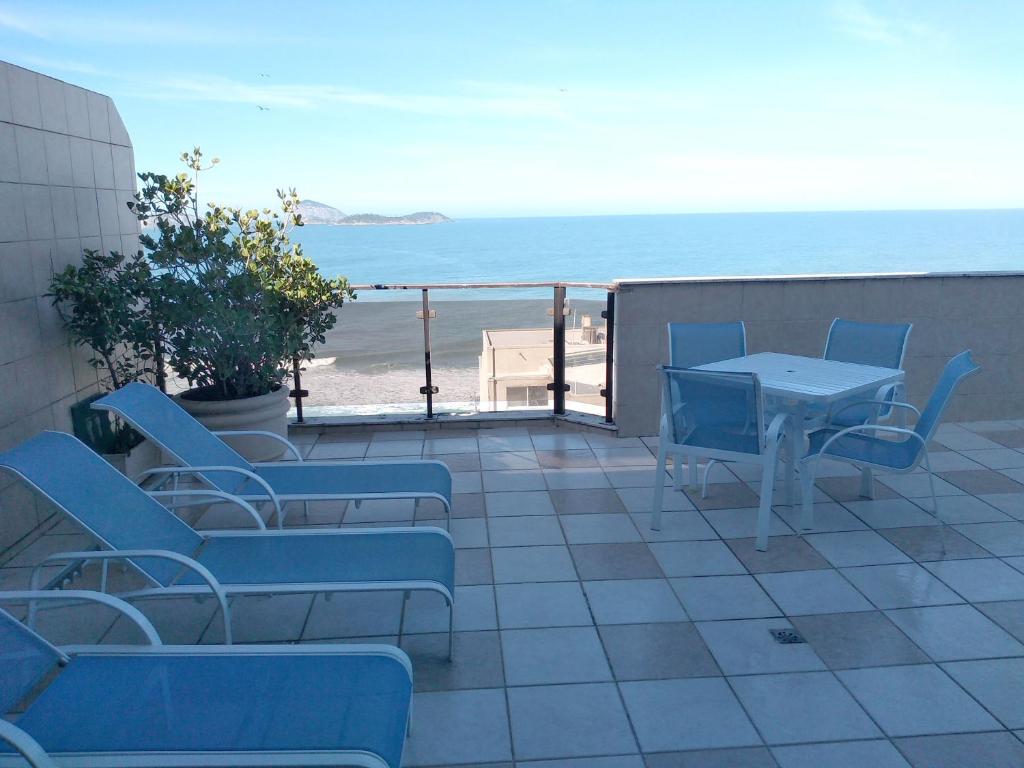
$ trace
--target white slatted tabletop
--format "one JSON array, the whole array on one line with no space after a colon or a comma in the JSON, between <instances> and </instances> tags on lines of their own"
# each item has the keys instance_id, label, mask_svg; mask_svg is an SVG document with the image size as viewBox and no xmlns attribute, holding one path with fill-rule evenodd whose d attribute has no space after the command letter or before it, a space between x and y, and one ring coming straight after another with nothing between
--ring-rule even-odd
<instances>
[{"instance_id":1,"label":"white slatted tabletop","mask_svg":"<svg viewBox=\"0 0 1024 768\"><path fill-rule=\"evenodd\" d=\"M757 373L764 394L809 403L827 404L860 394L869 399L879 387L901 381L905 375L902 370L878 367L777 353L760 353L699 366L699 370Z\"/></svg>"}]
</instances>

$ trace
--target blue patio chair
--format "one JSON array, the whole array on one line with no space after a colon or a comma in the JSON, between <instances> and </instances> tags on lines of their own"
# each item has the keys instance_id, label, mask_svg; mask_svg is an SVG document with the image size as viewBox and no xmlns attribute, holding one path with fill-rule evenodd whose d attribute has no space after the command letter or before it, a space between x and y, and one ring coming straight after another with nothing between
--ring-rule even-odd
<instances>
[{"instance_id":1,"label":"blue patio chair","mask_svg":"<svg viewBox=\"0 0 1024 768\"><path fill-rule=\"evenodd\" d=\"M928 474L932 499L931 512L940 524L945 524L938 516L938 506L927 446L940 423L949 403L963 379L978 372L981 367L971 358L971 351L967 350L954 357L947 363L925 408L921 411L906 402L890 401L890 407L904 409L918 416L914 429L872 423L855 425L840 429L828 427L812 432L809 436L809 451L800 463L800 476L803 494L801 527L806 530L813 528L813 486L818 466L822 458L847 462L863 469L880 469L901 473L911 472L922 462ZM905 436L902 440L884 439L878 433Z\"/></svg>"},{"instance_id":2,"label":"blue patio chair","mask_svg":"<svg viewBox=\"0 0 1024 768\"><path fill-rule=\"evenodd\" d=\"M275 433L249 431L211 432L172 400L151 385L135 382L107 395L91 404L93 408L112 411L174 458L182 466L154 468L144 473L138 480L156 476L164 478L196 477L213 489L239 497L249 502L269 503L273 506L278 528L283 527L287 501L355 500L356 504L369 499L435 499L441 502L449 520L452 500L452 475L444 462L428 460L347 463L303 461L299 449ZM297 460L251 464L219 437L226 435L258 435L284 443Z\"/></svg>"},{"instance_id":3,"label":"blue patio chair","mask_svg":"<svg viewBox=\"0 0 1024 768\"><path fill-rule=\"evenodd\" d=\"M697 455L720 461L756 463L762 466L761 496L757 522L757 549L764 551L767 547L772 499L779 447L786 418L784 414L776 415L765 432L764 405L758 377L751 373L724 373L675 368L661 366L659 370L662 377L662 412L659 445L659 463L656 470L651 526L652 530L660 530L664 487L660 477L668 457L684 457L694 463Z\"/></svg>"},{"instance_id":4,"label":"blue patio chair","mask_svg":"<svg viewBox=\"0 0 1024 768\"><path fill-rule=\"evenodd\" d=\"M691 368L710 363L746 356L746 339L745 326L742 321L716 323L668 323L669 353L669 366L677 368ZM682 457L676 457L673 469L674 487L679 490L682 485ZM708 479L715 460L708 460L703 473L702 497L707 497ZM689 483L692 488L697 486L697 461L689 463Z\"/></svg>"},{"instance_id":5,"label":"blue patio chair","mask_svg":"<svg viewBox=\"0 0 1024 768\"><path fill-rule=\"evenodd\" d=\"M889 324L861 322L835 318L831 325L826 342L823 359L895 369L902 369L907 340L912 329L912 324ZM841 428L887 419L893 411L891 402L901 397L905 398L905 388L902 382L881 387L869 401L854 398L834 404L826 418L829 425Z\"/></svg>"},{"instance_id":6,"label":"blue patio chair","mask_svg":"<svg viewBox=\"0 0 1024 768\"><path fill-rule=\"evenodd\" d=\"M128 615L141 629L151 645L58 648L0 609L0 715L24 709L15 726L0 717L0 766L24 766L22 758L35 768L59 766L248 766L343 765L388 768L400 767L411 706L412 674L409 658L398 648L382 645L163 646L151 625L129 605L104 595L104 603ZM39 600L40 592L0 593L0 600ZM93 599L91 592L41 594L77 602Z\"/></svg>"},{"instance_id":7,"label":"blue patio chair","mask_svg":"<svg viewBox=\"0 0 1024 768\"><path fill-rule=\"evenodd\" d=\"M42 566L59 562L125 560L145 578L148 586L119 596L212 595L218 600L223 616L226 643L232 642L228 596L240 595L390 591L425 591L440 594L448 604L449 654L451 649L454 584L454 545L448 532L436 527L395 528L215 531L197 532L73 436L56 432L45 432L0 455L0 466L17 475L98 540L104 551L65 552L42 557L33 572L33 588L38 587Z\"/></svg>"}]
</instances>

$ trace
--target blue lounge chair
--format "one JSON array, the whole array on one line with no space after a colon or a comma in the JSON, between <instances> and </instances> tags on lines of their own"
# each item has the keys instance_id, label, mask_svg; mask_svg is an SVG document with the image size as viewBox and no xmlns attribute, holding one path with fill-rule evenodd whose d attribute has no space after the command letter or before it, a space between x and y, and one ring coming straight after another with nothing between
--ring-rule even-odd
<instances>
[{"instance_id":1,"label":"blue lounge chair","mask_svg":"<svg viewBox=\"0 0 1024 768\"><path fill-rule=\"evenodd\" d=\"M398 648L380 645L163 646L151 625L128 605L103 594L105 604L126 613L142 630L152 645L58 648L0 609L0 715L24 708L15 726L0 717L0 767L24 766L23 757L35 768L121 766L361 766L367 768L400 768L411 703L412 673L408 657ZM48 593L42 595L88 601L92 592ZM38 592L0 594L0 599L39 599Z\"/></svg>"},{"instance_id":2,"label":"blue lounge chair","mask_svg":"<svg viewBox=\"0 0 1024 768\"><path fill-rule=\"evenodd\" d=\"M917 415L917 423L913 429L869 423L855 425L841 429L825 428L812 432L809 436L809 450L799 465L803 496L801 528L809 531L813 526L813 487L818 465L823 457L850 463L862 469L879 469L901 473L911 472L922 462L928 474L932 499L931 511L939 523L944 523L938 516L938 505L927 447L937 428L949 403L963 379L978 372L981 367L971 358L971 351L967 350L952 358L947 364L924 410L920 411L910 404L890 401L890 407L904 409ZM901 441L879 437L878 433L905 436Z\"/></svg>"},{"instance_id":3,"label":"blue lounge chair","mask_svg":"<svg viewBox=\"0 0 1024 768\"><path fill-rule=\"evenodd\" d=\"M757 549L764 551L767 546L778 452L786 419L785 413L776 415L765 431L764 403L757 375L752 373L724 373L666 367L658 367L663 379L662 412L659 445L659 460L656 470L651 526L653 530L660 530L664 486L660 477L668 457L686 456L690 463L699 455L713 460L754 463L762 467L761 498L757 521Z\"/></svg>"},{"instance_id":4,"label":"blue lounge chair","mask_svg":"<svg viewBox=\"0 0 1024 768\"><path fill-rule=\"evenodd\" d=\"M215 531L198 533L73 436L56 432L45 432L0 455L0 464L33 487L98 540L105 551L66 552L45 557L36 565L32 587L38 587L42 566L59 562L128 560L150 585L120 597L175 595L214 595L223 611L226 641L230 644L231 624L227 599L230 595L386 591L426 591L441 594L447 603L449 623L449 654L451 649L454 584L454 545L448 532L436 527L395 528Z\"/></svg>"},{"instance_id":5,"label":"blue lounge chair","mask_svg":"<svg viewBox=\"0 0 1024 768\"><path fill-rule=\"evenodd\" d=\"M93 408L112 411L174 458L182 466L151 469L142 476L198 477L214 489L240 497L249 502L270 502L274 507L278 527L283 527L286 503L291 501L338 500L404 499L436 499L442 503L449 519L452 500L452 475L444 462L427 460L346 463L303 461L297 448L281 436L272 433L247 431L211 432L168 397L151 385L136 382L105 396L92 404ZM251 464L221 439L220 435L258 435L281 442L292 452L296 461Z\"/></svg>"},{"instance_id":6,"label":"blue lounge chair","mask_svg":"<svg viewBox=\"0 0 1024 768\"><path fill-rule=\"evenodd\" d=\"M745 325L742 321L716 323L668 323L669 353L669 366L677 368L692 368L711 363L745 356L747 352ZM680 489L682 485L682 456L677 456L674 462L673 475L675 488ZM708 460L703 473L702 496L706 498L708 481L715 460ZM689 483L692 488L697 486L698 468L696 458L689 462Z\"/></svg>"}]
</instances>

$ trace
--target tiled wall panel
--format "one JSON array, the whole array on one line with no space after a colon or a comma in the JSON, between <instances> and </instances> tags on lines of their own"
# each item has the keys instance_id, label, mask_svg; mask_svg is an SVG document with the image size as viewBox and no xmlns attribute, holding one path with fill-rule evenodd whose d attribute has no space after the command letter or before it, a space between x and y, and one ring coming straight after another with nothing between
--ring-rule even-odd
<instances>
[{"instance_id":1,"label":"tiled wall panel","mask_svg":"<svg viewBox=\"0 0 1024 768\"><path fill-rule=\"evenodd\" d=\"M83 247L136 250L139 231L136 219L120 210L136 189L132 145L117 110L109 97L0 61L0 451L43 429L70 430L69 406L98 389L97 373L86 364L86 352L70 347L56 312L46 295L52 273L79 261ZM9 549L46 521L51 512L7 476L0 475L0 561Z\"/></svg>"}]
</instances>

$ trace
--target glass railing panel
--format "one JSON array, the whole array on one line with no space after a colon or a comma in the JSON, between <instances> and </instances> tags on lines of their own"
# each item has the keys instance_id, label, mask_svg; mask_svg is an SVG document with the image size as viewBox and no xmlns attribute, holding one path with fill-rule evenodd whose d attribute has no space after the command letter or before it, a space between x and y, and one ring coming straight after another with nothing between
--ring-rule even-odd
<instances>
[{"instance_id":1,"label":"glass railing panel","mask_svg":"<svg viewBox=\"0 0 1024 768\"><path fill-rule=\"evenodd\" d=\"M605 416L606 369L608 332L606 320L602 316L607 304L605 294L594 290L578 289L567 292L565 319L565 360L566 410Z\"/></svg>"},{"instance_id":2,"label":"glass railing panel","mask_svg":"<svg viewBox=\"0 0 1024 768\"><path fill-rule=\"evenodd\" d=\"M464 291L434 289L429 292L431 309L436 312L430 323L432 382L439 389L433 404L436 413L465 413L550 410L550 392L547 386L552 380L551 357L552 343L551 322L547 312L552 303L544 289L503 289Z\"/></svg>"},{"instance_id":3,"label":"glass railing panel","mask_svg":"<svg viewBox=\"0 0 1024 768\"><path fill-rule=\"evenodd\" d=\"M327 334L326 342L317 347L315 360L304 364L301 376L302 388L310 393L303 400L304 417L398 414L417 414L425 411L424 398L419 391L424 382L422 324L417 318L419 292L360 293L358 300L345 304L338 314L338 323Z\"/></svg>"}]
</instances>

